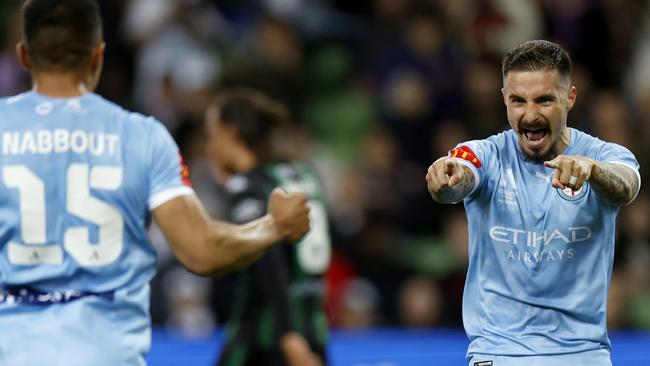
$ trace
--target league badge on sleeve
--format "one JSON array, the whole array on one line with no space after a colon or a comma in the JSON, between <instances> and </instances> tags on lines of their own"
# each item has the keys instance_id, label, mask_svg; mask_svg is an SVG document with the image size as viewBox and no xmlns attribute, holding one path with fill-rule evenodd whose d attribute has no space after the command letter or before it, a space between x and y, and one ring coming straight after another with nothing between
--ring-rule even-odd
<instances>
[{"instance_id":1,"label":"league badge on sleeve","mask_svg":"<svg viewBox=\"0 0 650 366\"><path fill-rule=\"evenodd\" d=\"M588 191L589 187L588 183L584 183L580 189L575 191L571 188L567 187L563 189L556 188L558 195L563 199L569 201L576 201L584 197Z\"/></svg>"}]
</instances>

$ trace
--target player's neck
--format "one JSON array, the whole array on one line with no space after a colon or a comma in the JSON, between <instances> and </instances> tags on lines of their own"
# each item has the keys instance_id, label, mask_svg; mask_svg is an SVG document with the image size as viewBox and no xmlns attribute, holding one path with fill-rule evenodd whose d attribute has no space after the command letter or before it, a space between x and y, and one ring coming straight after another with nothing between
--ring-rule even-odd
<instances>
[{"instance_id":1,"label":"player's neck","mask_svg":"<svg viewBox=\"0 0 650 366\"><path fill-rule=\"evenodd\" d=\"M79 76L73 73L52 73L40 72L32 75L33 85L32 90L40 94L52 97L65 98L77 97L89 92L85 82L79 78Z\"/></svg>"},{"instance_id":2,"label":"player's neck","mask_svg":"<svg viewBox=\"0 0 650 366\"><path fill-rule=\"evenodd\" d=\"M568 148L571 142L571 131L568 127L564 127L564 128L561 133L560 136L558 143L556 147L554 157L560 154L564 154L564 153Z\"/></svg>"},{"instance_id":3,"label":"player's neck","mask_svg":"<svg viewBox=\"0 0 650 366\"><path fill-rule=\"evenodd\" d=\"M538 159L534 159L541 163L545 162L543 161L551 160L560 155L565 153L569 146L571 142L571 130L566 126L561 133L558 142L551 149L547 155Z\"/></svg>"}]
</instances>

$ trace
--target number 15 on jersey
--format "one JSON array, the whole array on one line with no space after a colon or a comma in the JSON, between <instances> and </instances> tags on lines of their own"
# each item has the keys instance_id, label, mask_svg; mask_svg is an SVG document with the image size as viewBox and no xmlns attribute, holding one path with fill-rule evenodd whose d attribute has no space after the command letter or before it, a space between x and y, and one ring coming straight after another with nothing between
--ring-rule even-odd
<instances>
[{"instance_id":1,"label":"number 15 on jersey","mask_svg":"<svg viewBox=\"0 0 650 366\"><path fill-rule=\"evenodd\" d=\"M2 178L5 185L18 190L19 198L20 233L22 242L10 241L8 245L8 254L9 262L15 265L38 265L42 264L55 265L62 264L64 260L64 250L82 266L91 267L107 265L115 261L120 255L123 245L123 232L124 220L119 210L110 204L90 195L90 189L114 191L122 185L122 168L113 166L91 166L87 164L75 163L68 167L66 177L66 209L68 213L99 227L99 239L97 244L90 243L89 226L69 226L64 229L63 243L47 243L46 191L44 181L25 165L10 165L2 168Z\"/></svg>"}]
</instances>

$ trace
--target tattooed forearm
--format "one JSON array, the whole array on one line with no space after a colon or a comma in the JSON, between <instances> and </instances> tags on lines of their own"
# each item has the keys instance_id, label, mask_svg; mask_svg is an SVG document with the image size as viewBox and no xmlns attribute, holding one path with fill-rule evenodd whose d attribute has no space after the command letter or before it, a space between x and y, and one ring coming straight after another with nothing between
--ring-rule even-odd
<instances>
[{"instance_id":1,"label":"tattooed forearm","mask_svg":"<svg viewBox=\"0 0 650 366\"><path fill-rule=\"evenodd\" d=\"M636 174L628 167L618 164L600 162L595 165L590 181L595 192L613 204L622 205L630 203L634 198L638 190L640 183Z\"/></svg>"},{"instance_id":2,"label":"tattooed forearm","mask_svg":"<svg viewBox=\"0 0 650 366\"><path fill-rule=\"evenodd\" d=\"M432 195L435 200L440 203L456 203L462 200L470 193L473 188L475 184L475 177L473 173L469 167L462 166L463 170L463 176L461 180L457 184L450 188L450 187L445 188L436 196Z\"/></svg>"}]
</instances>

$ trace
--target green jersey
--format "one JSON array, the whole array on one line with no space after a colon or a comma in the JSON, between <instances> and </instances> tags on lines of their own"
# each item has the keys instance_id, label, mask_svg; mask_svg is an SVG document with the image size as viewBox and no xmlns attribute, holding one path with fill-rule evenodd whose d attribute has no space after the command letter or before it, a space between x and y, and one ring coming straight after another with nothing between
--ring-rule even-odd
<instances>
[{"instance_id":1,"label":"green jersey","mask_svg":"<svg viewBox=\"0 0 650 366\"><path fill-rule=\"evenodd\" d=\"M325 345L327 338L327 323L324 311L324 284L323 275L328 267L331 254L328 223L320 186L313 172L306 165L295 163L274 163L259 166L246 174L233 176L226 185L226 191L230 194L231 204L228 213L230 221L243 224L266 214L268 198L275 187L280 186L290 192L300 192L308 195L310 208L311 230L299 243L275 245L258 260L238 273L235 289L227 326L227 340L218 364L223 366L254 365L281 365L286 364L279 348L280 337L290 331L298 332L306 338L314 352L325 358Z\"/></svg>"}]
</instances>

